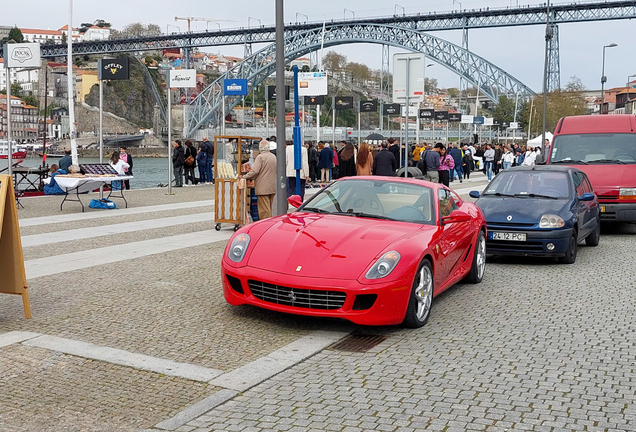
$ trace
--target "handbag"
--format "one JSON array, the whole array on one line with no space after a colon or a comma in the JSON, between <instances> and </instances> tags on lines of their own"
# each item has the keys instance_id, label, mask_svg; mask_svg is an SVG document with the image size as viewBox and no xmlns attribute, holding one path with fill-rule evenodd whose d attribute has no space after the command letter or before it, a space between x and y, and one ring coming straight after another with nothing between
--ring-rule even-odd
<instances>
[{"instance_id":1,"label":"handbag","mask_svg":"<svg viewBox=\"0 0 636 432\"><path fill-rule=\"evenodd\" d=\"M190 155L191 156L188 156L185 160L185 164L187 165L191 165L193 164L195 159Z\"/></svg>"}]
</instances>

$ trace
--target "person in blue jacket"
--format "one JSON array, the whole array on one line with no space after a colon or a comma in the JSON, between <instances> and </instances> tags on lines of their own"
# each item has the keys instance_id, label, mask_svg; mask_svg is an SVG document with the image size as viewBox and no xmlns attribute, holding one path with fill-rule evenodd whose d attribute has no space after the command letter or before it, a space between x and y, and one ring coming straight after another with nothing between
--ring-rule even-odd
<instances>
[{"instance_id":1,"label":"person in blue jacket","mask_svg":"<svg viewBox=\"0 0 636 432\"><path fill-rule=\"evenodd\" d=\"M331 171L333 167L334 152L330 147L329 143L326 143L324 148L319 151L319 158L318 167L321 171L321 182L331 181Z\"/></svg>"},{"instance_id":2,"label":"person in blue jacket","mask_svg":"<svg viewBox=\"0 0 636 432\"><path fill-rule=\"evenodd\" d=\"M49 184L44 184L44 191L45 195L62 195L67 193L59 186L55 180L55 176L59 174L67 174L65 170L59 169L58 165L53 164L50 169L51 174L50 176L50 180Z\"/></svg>"}]
</instances>

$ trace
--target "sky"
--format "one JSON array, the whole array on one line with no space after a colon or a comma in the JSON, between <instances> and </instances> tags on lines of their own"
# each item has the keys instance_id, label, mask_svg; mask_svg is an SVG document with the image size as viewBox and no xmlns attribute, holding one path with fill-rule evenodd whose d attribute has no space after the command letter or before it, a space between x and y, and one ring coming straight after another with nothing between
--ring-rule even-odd
<instances>
[{"instance_id":1,"label":"sky","mask_svg":"<svg viewBox=\"0 0 636 432\"><path fill-rule=\"evenodd\" d=\"M102 19L113 24L113 28L121 28L132 22L154 23L171 32L188 29L185 21L175 22L175 16L183 17L192 16L220 20L220 28L235 28L261 24L272 25L275 21L275 0L256 1L248 0L238 3L216 0L110 0L106 2L91 0L74 0L73 25L77 28L81 23ZM605 73L607 77L606 88L624 86L629 75L636 74L636 23L629 20L565 24L559 26L560 38L561 82L563 87L573 76L577 76L588 89L600 89L603 46L615 42L618 47L606 49ZM469 49L503 69L537 92L541 92L543 71L545 26L519 26L493 29L476 29L469 32ZM323 0L316 2L287 1L285 3L285 22L300 20L319 21L355 16L357 18L392 15L396 10L408 14L448 11L452 10L454 0L401 0L399 5L380 0ZM31 0L28 8L19 2L4 2L0 24L28 28L58 29L68 22L68 1L54 0ZM367 64L370 68L379 69L381 65L381 46L371 44L354 44L329 48L347 56L347 60ZM427 69L428 76L437 79L440 87L456 87L459 82L458 76L437 64ZM464 0L460 2L464 9L515 6L518 0ZM244 48L240 47L208 47L202 51L242 56ZM461 31L438 31L430 34L461 45ZM215 23L192 22L192 31L219 28ZM391 55L401 50L391 48ZM253 51L263 47L254 44Z\"/></svg>"}]
</instances>

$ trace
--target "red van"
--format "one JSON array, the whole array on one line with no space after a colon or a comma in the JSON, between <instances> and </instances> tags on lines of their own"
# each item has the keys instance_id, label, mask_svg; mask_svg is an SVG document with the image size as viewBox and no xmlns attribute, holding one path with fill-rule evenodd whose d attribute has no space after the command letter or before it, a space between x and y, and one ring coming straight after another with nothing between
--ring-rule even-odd
<instances>
[{"instance_id":1,"label":"red van","mask_svg":"<svg viewBox=\"0 0 636 432\"><path fill-rule=\"evenodd\" d=\"M587 115L561 118L557 124L553 141L546 153L548 164L562 164L573 165L586 173L599 200L601 207L601 221L636 222L636 115Z\"/></svg>"}]
</instances>

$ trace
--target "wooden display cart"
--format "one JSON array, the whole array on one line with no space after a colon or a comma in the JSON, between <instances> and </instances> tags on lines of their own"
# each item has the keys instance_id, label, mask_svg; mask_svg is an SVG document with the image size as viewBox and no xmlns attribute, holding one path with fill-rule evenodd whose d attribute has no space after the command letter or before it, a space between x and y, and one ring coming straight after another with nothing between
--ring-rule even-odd
<instances>
[{"instance_id":1,"label":"wooden display cart","mask_svg":"<svg viewBox=\"0 0 636 432\"><path fill-rule=\"evenodd\" d=\"M244 136L216 136L214 140L214 167L215 189L215 230L220 231L222 222L234 224L234 231L238 230L241 226L246 224L248 220L249 204L247 200L247 187L240 188L238 177L242 165L254 160L252 149L262 138Z\"/></svg>"}]
</instances>

